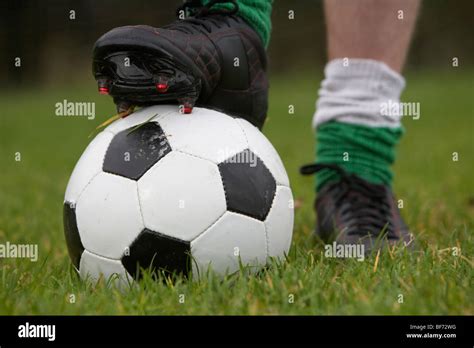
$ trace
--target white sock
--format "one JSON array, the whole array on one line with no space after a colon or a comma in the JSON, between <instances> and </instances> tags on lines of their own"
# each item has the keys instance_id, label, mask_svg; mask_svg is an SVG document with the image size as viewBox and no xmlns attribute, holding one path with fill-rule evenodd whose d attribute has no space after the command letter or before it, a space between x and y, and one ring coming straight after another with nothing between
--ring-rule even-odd
<instances>
[{"instance_id":1,"label":"white sock","mask_svg":"<svg viewBox=\"0 0 474 348\"><path fill-rule=\"evenodd\" d=\"M316 104L316 112L313 119L313 127L329 121L335 121L371 127L400 127L401 115L387 115L383 110L383 104L388 103L399 103L401 93L405 85L405 79L383 62L369 59L354 59L336 59L328 62L325 68L325 78L322 82L319 92L319 98Z\"/></svg>"}]
</instances>

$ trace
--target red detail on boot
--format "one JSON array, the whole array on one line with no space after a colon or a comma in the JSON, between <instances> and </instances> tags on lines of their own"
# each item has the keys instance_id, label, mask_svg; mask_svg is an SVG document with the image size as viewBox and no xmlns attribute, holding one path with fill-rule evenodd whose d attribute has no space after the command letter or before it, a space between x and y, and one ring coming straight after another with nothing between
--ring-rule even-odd
<instances>
[{"instance_id":1,"label":"red detail on boot","mask_svg":"<svg viewBox=\"0 0 474 348\"><path fill-rule=\"evenodd\" d=\"M109 94L109 90L108 87L99 87L98 89L100 94L104 95L108 95Z\"/></svg>"},{"instance_id":2,"label":"red detail on boot","mask_svg":"<svg viewBox=\"0 0 474 348\"><path fill-rule=\"evenodd\" d=\"M157 85L156 83L156 88L159 93L165 93L168 89L168 85L164 83L158 83Z\"/></svg>"}]
</instances>

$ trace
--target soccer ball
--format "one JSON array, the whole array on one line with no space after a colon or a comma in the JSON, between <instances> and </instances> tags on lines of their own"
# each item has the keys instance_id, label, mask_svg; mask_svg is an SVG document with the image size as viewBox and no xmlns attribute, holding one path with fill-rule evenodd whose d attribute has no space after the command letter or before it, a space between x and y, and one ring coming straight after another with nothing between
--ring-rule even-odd
<instances>
[{"instance_id":1,"label":"soccer ball","mask_svg":"<svg viewBox=\"0 0 474 348\"><path fill-rule=\"evenodd\" d=\"M181 114L175 106L160 105L144 108L110 125L91 142L76 165L66 189L64 207L64 228L69 254L76 269L83 278L98 279L101 275L107 278L116 273L119 279L139 279L143 269L188 275L199 278L210 269L220 275L236 272L241 264L255 271L267 263L269 257L281 258L290 248L293 225L293 200L286 171L275 149L258 129L243 119L236 119L213 110L195 107L191 115Z\"/></svg>"}]
</instances>

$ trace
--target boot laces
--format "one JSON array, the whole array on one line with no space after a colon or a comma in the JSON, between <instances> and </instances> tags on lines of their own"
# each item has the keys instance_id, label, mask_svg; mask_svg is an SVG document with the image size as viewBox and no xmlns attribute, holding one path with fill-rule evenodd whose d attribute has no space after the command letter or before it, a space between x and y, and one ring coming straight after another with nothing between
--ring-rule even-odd
<instances>
[{"instance_id":1,"label":"boot laces","mask_svg":"<svg viewBox=\"0 0 474 348\"><path fill-rule=\"evenodd\" d=\"M381 185L371 184L355 175L348 173L338 165L330 164L310 164L301 167L300 172L304 175L311 175L325 169L336 171L341 179L337 184L333 184L329 189L334 193L336 209L340 210L341 216L347 229L348 234L366 236L368 232L377 236L384 232L388 238L397 238L393 226L391 212L390 196L387 195L385 186Z\"/></svg>"},{"instance_id":2,"label":"boot laces","mask_svg":"<svg viewBox=\"0 0 474 348\"><path fill-rule=\"evenodd\" d=\"M239 8L236 0L212 0L203 6L200 0L189 0L177 9L177 16L179 20L181 15L184 10L186 19L173 24L173 29L188 33L192 33L192 30L189 24L203 28L209 33L213 30L213 25L218 27L223 24L222 17L216 16L215 15L231 16L238 12ZM225 3L229 3L233 5L232 9L213 8L214 5L219 4L223 4Z\"/></svg>"},{"instance_id":3,"label":"boot laces","mask_svg":"<svg viewBox=\"0 0 474 348\"><path fill-rule=\"evenodd\" d=\"M177 11L178 17L181 11L185 12L186 16L201 17L206 15L210 13L219 14L227 14L231 15L237 13L239 9L239 7L236 0L211 0L205 5L202 4L201 0L186 0L183 5L179 7ZM230 3L233 5L233 9L229 10L225 9L212 9L213 6L217 4L223 4L225 3Z\"/></svg>"}]
</instances>

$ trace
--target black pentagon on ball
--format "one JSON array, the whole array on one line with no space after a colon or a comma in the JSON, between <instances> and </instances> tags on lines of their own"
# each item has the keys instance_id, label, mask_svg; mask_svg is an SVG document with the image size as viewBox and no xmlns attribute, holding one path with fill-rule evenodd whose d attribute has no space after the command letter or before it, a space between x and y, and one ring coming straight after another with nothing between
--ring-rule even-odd
<instances>
[{"instance_id":1,"label":"black pentagon on ball","mask_svg":"<svg viewBox=\"0 0 474 348\"><path fill-rule=\"evenodd\" d=\"M229 158L218 165L223 182L227 205L227 210L230 211L243 214L264 221L270 210L276 191L276 182L272 174L259 157L250 150L245 150Z\"/></svg>"},{"instance_id":2,"label":"black pentagon on ball","mask_svg":"<svg viewBox=\"0 0 474 348\"><path fill-rule=\"evenodd\" d=\"M150 270L155 275L160 272L177 275L180 274L186 276L190 273L191 261L190 252L191 254L190 242L183 241L145 228L133 242L128 251L121 259L123 265L130 275L137 279L141 278L142 274L141 269Z\"/></svg>"},{"instance_id":3,"label":"black pentagon on ball","mask_svg":"<svg viewBox=\"0 0 474 348\"><path fill-rule=\"evenodd\" d=\"M161 127L155 122L149 122L144 124L124 130L115 135L110 144L106 152L103 165L103 171L132 179L137 180L150 168L168 153L172 150Z\"/></svg>"},{"instance_id":4,"label":"black pentagon on ball","mask_svg":"<svg viewBox=\"0 0 474 348\"><path fill-rule=\"evenodd\" d=\"M71 259L74 266L79 270L80 259L82 254L84 250L84 247L81 241L79 232L78 230L76 217L75 208L73 204L65 201L63 208L63 220L65 237L68 250Z\"/></svg>"}]
</instances>

